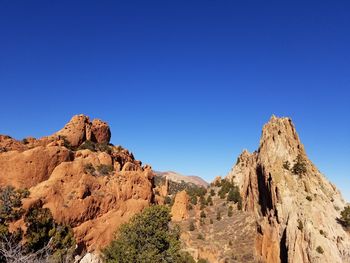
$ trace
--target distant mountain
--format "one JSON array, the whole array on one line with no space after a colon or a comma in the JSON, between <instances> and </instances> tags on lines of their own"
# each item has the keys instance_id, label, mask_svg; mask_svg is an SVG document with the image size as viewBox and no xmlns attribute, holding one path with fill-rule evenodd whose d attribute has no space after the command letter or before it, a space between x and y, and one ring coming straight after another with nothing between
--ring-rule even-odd
<instances>
[{"instance_id":1,"label":"distant mountain","mask_svg":"<svg viewBox=\"0 0 350 263\"><path fill-rule=\"evenodd\" d=\"M164 177L169 180L180 183L183 181L186 183L191 183L196 185L199 186L207 187L209 184L199 176L183 175L179 173L172 171L161 172L159 171L155 171L156 175L157 176Z\"/></svg>"}]
</instances>

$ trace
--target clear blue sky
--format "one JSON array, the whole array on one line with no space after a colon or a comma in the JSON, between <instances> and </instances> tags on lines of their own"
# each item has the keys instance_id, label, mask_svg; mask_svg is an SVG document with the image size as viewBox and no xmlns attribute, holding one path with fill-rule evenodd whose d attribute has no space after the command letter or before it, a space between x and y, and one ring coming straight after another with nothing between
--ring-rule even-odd
<instances>
[{"instance_id":1,"label":"clear blue sky","mask_svg":"<svg viewBox=\"0 0 350 263\"><path fill-rule=\"evenodd\" d=\"M210 181L215 175L226 175L242 149L257 150L262 126L272 114L291 117L311 159L342 191L345 196L350 200L350 22L350 1L234 1L230 0L172 1L96 1L0 0L0 116L1 122L0 133L20 138L30 135L37 137L49 134L59 129L75 114L82 113L108 121L112 128L112 142L129 148L137 158L159 170L175 170L185 174L199 175Z\"/></svg>"}]
</instances>

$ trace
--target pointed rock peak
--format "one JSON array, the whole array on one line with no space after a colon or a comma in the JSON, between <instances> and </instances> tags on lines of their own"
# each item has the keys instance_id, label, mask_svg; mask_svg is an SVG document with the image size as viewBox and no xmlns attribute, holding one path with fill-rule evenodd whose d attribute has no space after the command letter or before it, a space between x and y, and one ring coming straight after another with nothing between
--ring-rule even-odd
<instances>
[{"instance_id":1,"label":"pointed rock peak","mask_svg":"<svg viewBox=\"0 0 350 263\"><path fill-rule=\"evenodd\" d=\"M286 117L279 118L274 115L273 114L268 123L265 124L262 131L262 135L260 141L260 145L259 150L260 154L264 154L273 155L277 157L294 157L300 154L304 155L305 153L304 148L300 140L293 123L291 119Z\"/></svg>"},{"instance_id":2,"label":"pointed rock peak","mask_svg":"<svg viewBox=\"0 0 350 263\"><path fill-rule=\"evenodd\" d=\"M237 164L238 164L245 161L251 157L253 155L246 149L244 149L237 159L236 165Z\"/></svg>"},{"instance_id":3,"label":"pointed rock peak","mask_svg":"<svg viewBox=\"0 0 350 263\"><path fill-rule=\"evenodd\" d=\"M62 137L68 141L72 147L76 147L80 145L85 141L88 140L99 143L109 143L111 136L110 128L107 123L99 119L95 119L91 122L89 117L83 114L79 114L72 117L70 121L65 125L63 129L62 129L53 135Z\"/></svg>"}]
</instances>

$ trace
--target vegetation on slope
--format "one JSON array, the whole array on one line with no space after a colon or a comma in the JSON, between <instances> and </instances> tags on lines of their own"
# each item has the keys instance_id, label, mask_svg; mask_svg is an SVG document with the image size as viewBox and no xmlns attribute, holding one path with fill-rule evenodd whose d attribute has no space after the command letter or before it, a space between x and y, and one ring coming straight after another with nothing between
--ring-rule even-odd
<instances>
[{"instance_id":1,"label":"vegetation on slope","mask_svg":"<svg viewBox=\"0 0 350 263\"><path fill-rule=\"evenodd\" d=\"M66 260L72 259L75 243L72 231L69 226L58 224L55 222L49 209L42 207L42 203L38 203L34 205L27 211L22 210L22 199L29 196L29 190L15 189L12 187L8 186L0 189L0 262L37 262L41 261L50 262L62 262L64 258ZM24 232L19 229L14 232L9 231L10 224L21 218L25 221L26 231Z\"/></svg>"},{"instance_id":2,"label":"vegetation on slope","mask_svg":"<svg viewBox=\"0 0 350 263\"><path fill-rule=\"evenodd\" d=\"M180 263L195 262L189 255L180 251L179 228L176 227L172 229L168 226L171 219L169 207L156 205L145 209L143 212L136 215L127 223L121 226L119 230L116 234L116 239L102 252L107 263L134 263L169 262Z\"/></svg>"}]
</instances>

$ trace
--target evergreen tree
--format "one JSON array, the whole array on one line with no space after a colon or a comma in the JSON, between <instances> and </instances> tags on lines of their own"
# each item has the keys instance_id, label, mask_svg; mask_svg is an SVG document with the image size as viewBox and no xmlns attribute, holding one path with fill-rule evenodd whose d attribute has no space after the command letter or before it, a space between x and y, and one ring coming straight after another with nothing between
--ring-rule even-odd
<instances>
[{"instance_id":1,"label":"evergreen tree","mask_svg":"<svg viewBox=\"0 0 350 263\"><path fill-rule=\"evenodd\" d=\"M176 263L180 262L184 262L184 255L180 252L179 229L169 229L169 223L171 219L169 208L164 206L152 206L147 208L141 213L136 215L127 223L121 226L115 240L103 251L103 254L107 263L142 263L165 262L172 262Z\"/></svg>"}]
</instances>

